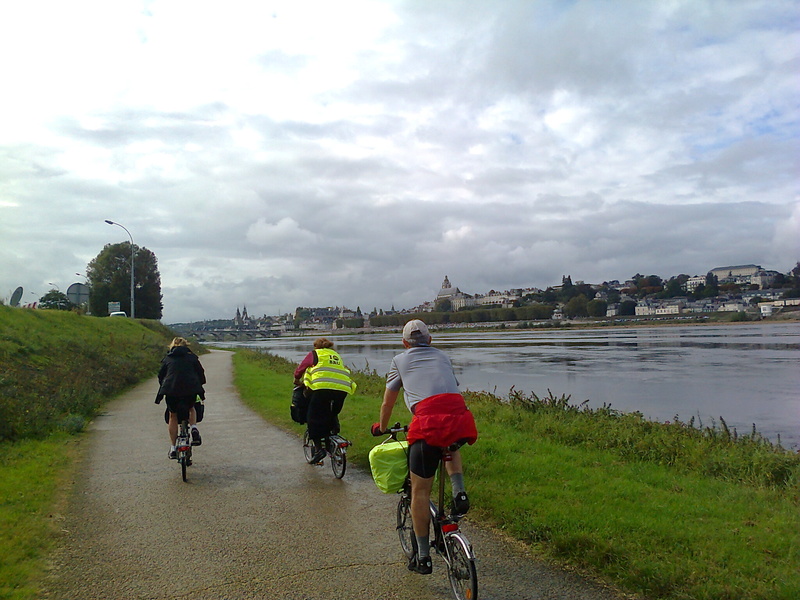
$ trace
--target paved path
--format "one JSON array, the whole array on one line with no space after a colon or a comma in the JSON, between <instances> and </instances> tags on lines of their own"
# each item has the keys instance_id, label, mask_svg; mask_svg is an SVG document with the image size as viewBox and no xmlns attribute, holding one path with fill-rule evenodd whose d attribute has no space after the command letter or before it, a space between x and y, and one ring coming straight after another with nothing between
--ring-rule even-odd
<instances>
[{"instance_id":1,"label":"paved path","mask_svg":"<svg viewBox=\"0 0 800 600\"><path fill-rule=\"evenodd\" d=\"M343 480L335 480L328 465L313 468L304 462L300 440L268 424L242 404L232 384L232 366L229 352L214 352L200 358L207 372L207 417L201 425L204 442L195 452L187 484L181 481L179 464L167 459L168 441L162 406L152 404L158 386L154 379L138 386L111 403L94 422L64 522L64 540L51 568L46 597L51 599L96 600L208 600L285 599L290 600L443 599L451 597L441 560L435 558L432 576L420 576L407 571L394 530L395 496L380 494L368 473L350 466ZM521 547L466 522L465 529L476 548L481 598L488 600L552 599L571 600L616 600L615 595L572 574L550 569L528 558Z\"/></svg>"}]
</instances>

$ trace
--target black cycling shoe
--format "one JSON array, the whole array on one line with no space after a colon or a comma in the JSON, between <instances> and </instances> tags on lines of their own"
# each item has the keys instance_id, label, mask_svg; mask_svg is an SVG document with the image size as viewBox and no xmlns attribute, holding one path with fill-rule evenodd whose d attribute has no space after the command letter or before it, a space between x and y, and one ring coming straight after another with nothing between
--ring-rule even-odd
<instances>
[{"instance_id":1,"label":"black cycling shoe","mask_svg":"<svg viewBox=\"0 0 800 600\"><path fill-rule=\"evenodd\" d=\"M452 514L457 515L462 515L466 514L469 510L470 506L469 500L466 492L459 492L453 499Z\"/></svg>"},{"instance_id":2,"label":"black cycling shoe","mask_svg":"<svg viewBox=\"0 0 800 600\"><path fill-rule=\"evenodd\" d=\"M194 426L191 430L191 446L198 446L202 444L202 441L199 430Z\"/></svg>"},{"instance_id":3,"label":"black cycling shoe","mask_svg":"<svg viewBox=\"0 0 800 600\"><path fill-rule=\"evenodd\" d=\"M309 464L316 465L322 464L322 462L326 455L325 449L320 449L315 452L313 457L309 460Z\"/></svg>"},{"instance_id":4,"label":"black cycling shoe","mask_svg":"<svg viewBox=\"0 0 800 600\"><path fill-rule=\"evenodd\" d=\"M408 569L413 572L424 575L432 573L432 560L430 556L419 558L416 555L411 558L408 564Z\"/></svg>"},{"instance_id":5,"label":"black cycling shoe","mask_svg":"<svg viewBox=\"0 0 800 600\"><path fill-rule=\"evenodd\" d=\"M170 449L168 454L168 458L171 459L177 459L177 450L173 449Z\"/></svg>"}]
</instances>

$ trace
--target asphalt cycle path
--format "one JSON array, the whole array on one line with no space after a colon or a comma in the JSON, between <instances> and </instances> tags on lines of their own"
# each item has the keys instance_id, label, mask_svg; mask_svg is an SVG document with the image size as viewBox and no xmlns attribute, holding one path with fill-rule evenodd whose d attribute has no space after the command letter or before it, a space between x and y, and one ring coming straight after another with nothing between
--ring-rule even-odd
<instances>
[{"instance_id":1,"label":"asphalt cycle path","mask_svg":"<svg viewBox=\"0 0 800 600\"><path fill-rule=\"evenodd\" d=\"M200 357L207 374L206 417L200 426L204 444L195 448L187 482L182 481L178 462L167 458L169 442L163 416L165 404L153 404L158 386L155 378L133 388L109 404L91 426L62 523L63 532L48 574L45 597L54 600L241 600L260 599L314 600L407 599L427 600L451 598L443 561L435 557L433 575L423 576L408 572L395 530L396 496L381 494L367 471L349 465L344 480L335 480L327 460L323 468L305 464L300 439L270 425L242 403L233 385L231 352L216 351ZM619 600L618 595L576 575L548 567L526 555L524 548L466 520L461 523L476 549L480 597L489 600ZM287 412L292 382L287 382Z\"/></svg>"}]
</instances>

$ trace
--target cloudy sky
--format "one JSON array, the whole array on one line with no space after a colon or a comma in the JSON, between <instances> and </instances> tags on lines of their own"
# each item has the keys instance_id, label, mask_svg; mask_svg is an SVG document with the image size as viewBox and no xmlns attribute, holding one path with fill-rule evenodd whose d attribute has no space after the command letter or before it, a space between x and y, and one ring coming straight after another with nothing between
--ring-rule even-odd
<instances>
[{"instance_id":1,"label":"cloudy sky","mask_svg":"<svg viewBox=\"0 0 800 600\"><path fill-rule=\"evenodd\" d=\"M445 275L465 293L560 284L562 275L593 283L642 275L702 274L715 267L751 263L786 273L800 258L800 4L796 1L343 0L339 1L33 0L0 4L0 297L7 299L18 285L25 287L23 301L35 300L55 284L64 292L106 244L128 241L126 232L103 221L118 221L160 261L165 323L230 317L245 304L250 315L277 314L305 305L408 309L434 297Z\"/></svg>"}]
</instances>

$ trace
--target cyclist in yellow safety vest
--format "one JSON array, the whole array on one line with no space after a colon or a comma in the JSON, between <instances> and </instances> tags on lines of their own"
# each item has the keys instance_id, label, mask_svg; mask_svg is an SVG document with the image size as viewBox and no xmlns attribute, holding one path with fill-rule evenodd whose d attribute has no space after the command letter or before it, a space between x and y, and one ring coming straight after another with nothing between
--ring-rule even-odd
<instances>
[{"instance_id":1,"label":"cyclist in yellow safety vest","mask_svg":"<svg viewBox=\"0 0 800 600\"><path fill-rule=\"evenodd\" d=\"M309 400L307 418L308 436L314 443L315 454L308 463L320 465L325 456L324 439L330 435L339 433L338 415L341 411L347 394L355 392L356 386L350 375L350 371L345 365L340 355L333 349L334 343L324 337L314 340L314 348L301 362L294 373L294 385L304 384Z\"/></svg>"}]
</instances>

